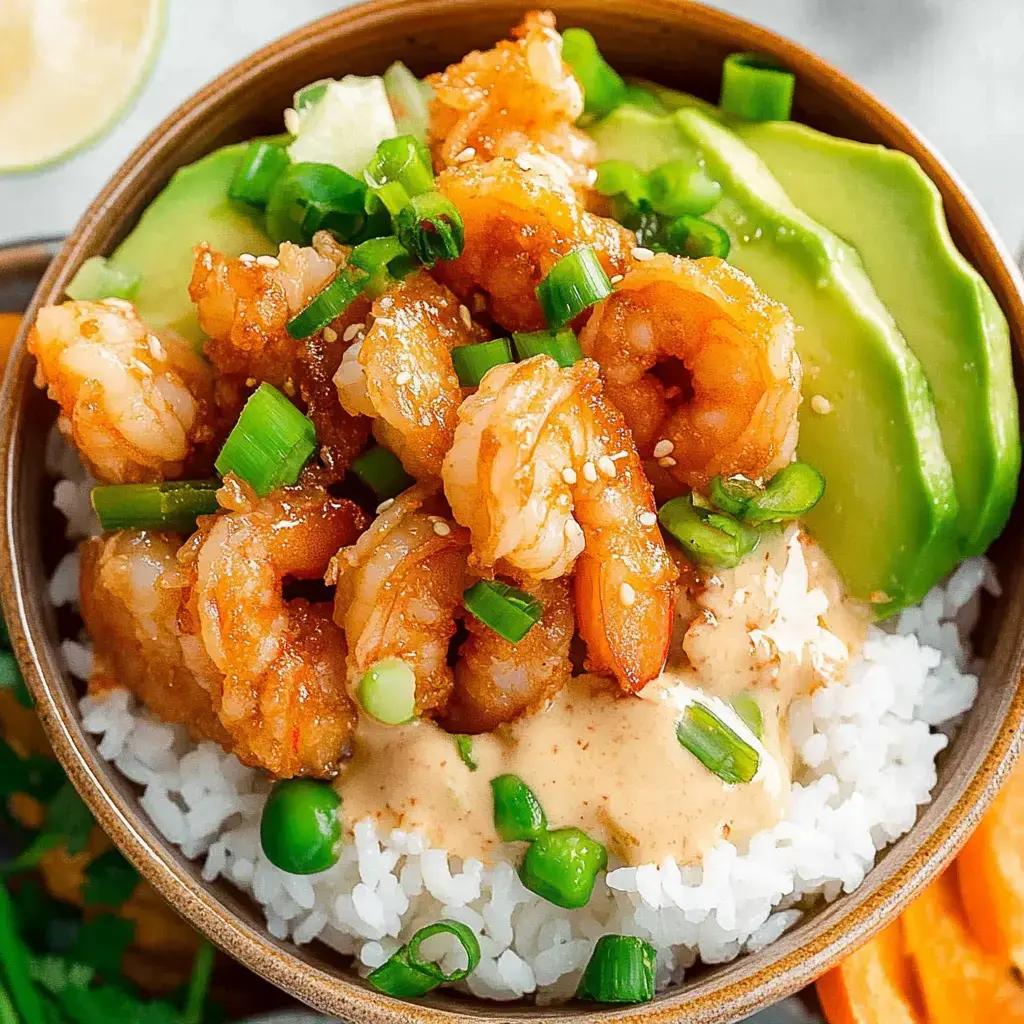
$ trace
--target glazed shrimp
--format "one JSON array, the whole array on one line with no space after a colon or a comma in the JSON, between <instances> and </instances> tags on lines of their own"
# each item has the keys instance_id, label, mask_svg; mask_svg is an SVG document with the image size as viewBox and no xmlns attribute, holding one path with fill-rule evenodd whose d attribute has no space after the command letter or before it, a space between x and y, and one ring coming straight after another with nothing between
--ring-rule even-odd
<instances>
[{"instance_id":1,"label":"glazed shrimp","mask_svg":"<svg viewBox=\"0 0 1024 1024\"><path fill-rule=\"evenodd\" d=\"M453 439L457 409L463 394L452 363L451 348L480 340L483 333L473 327L468 312L448 289L421 271L382 293L373 306L371 327L345 353L334 379L342 407L351 415L372 416L375 437L398 456L409 473L417 479L436 478Z\"/></svg>"},{"instance_id":2,"label":"glazed shrimp","mask_svg":"<svg viewBox=\"0 0 1024 1024\"><path fill-rule=\"evenodd\" d=\"M588 359L564 369L547 356L491 368L477 392L462 404L453 447L442 468L445 492L457 521L471 529L474 565L487 568L503 560L521 574L536 579L555 579L575 570L577 628L587 644L591 669L613 673L625 691L638 691L662 670L670 633L676 573L658 530L653 496L622 415L604 398L597 365Z\"/></svg>"},{"instance_id":3,"label":"glazed shrimp","mask_svg":"<svg viewBox=\"0 0 1024 1024\"><path fill-rule=\"evenodd\" d=\"M81 547L80 604L82 615L94 646L94 663L89 685L91 692L127 687L159 718L187 726L194 740L213 740L230 749L230 738L214 712L211 695L183 661L178 626L182 592L177 587L164 585L166 574L175 574L178 567L176 554L182 540L175 535L137 531L122 531L85 541Z\"/></svg>"},{"instance_id":4,"label":"glazed shrimp","mask_svg":"<svg viewBox=\"0 0 1024 1024\"><path fill-rule=\"evenodd\" d=\"M658 457L660 467L672 473L677 481L699 489L717 474L741 474L751 479L767 478L792 460L797 443L801 369L794 342L795 329L789 310L760 291L748 276L714 256L697 260L661 255L633 267L608 298L598 305L579 338L584 351L600 364L610 400L620 406L643 454Z\"/></svg>"},{"instance_id":5,"label":"glazed shrimp","mask_svg":"<svg viewBox=\"0 0 1024 1024\"><path fill-rule=\"evenodd\" d=\"M36 381L60 407L59 428L78 450L96 478L109 483L152 481L181 476L199 448L214 438L213 380L209 366L193 352L188 342L170 332L151 333L129 302L117 299L98 301L70 301L41 309L27 341L29 350L37 359Z\"/></svg>"},{"instance_id":6,"label":"glazed shrimp","mask_svg":"<svg viewBox=\"0 0 1024 1024\"><path fill-rule=\"evenodd\" d=\"M355 723L355 710L344 685L345 638L330 619L330 604L313 604L301 598L286 600L282 593L283 580L320 578L337 548L352 541L366 522L363 513L351 502L331 497L320 486L290 486L260 500L231 476L219 495L230 510L206 519L178 556L190 588L183 625L200 643L203 656L220 675L212 694L214 707L240 758L283 778L301 774L332 777L346 751Z\"/></svg>"},{"instance_id":7,"label":"glazed shrimp","mask_svg":"<svg viewBox=\"0 0 1024 1024\"><path fill-rule=\"evenodd\" d=\"M472 580L467 574L469 533L446 519L448 510L435 485L417 485L387 507L355 545L339 553L330 578L336 578L335 621L344 626L349 646L349 679L354 687L374 662L397 656L412 668L416 677L416 713L440 715L448 728L479 732L537 709L566 683L571 670L568 654L573 628L566 581L529 585L546 606L541 620L519 644L511 644L467 614L464 618L469 634L456 655L454 671L449 663L449 650L462 610L463 593Z\"/></svg>"},{"instance_id":8,"label":"glazed shrimp","mask_svg":"<svg viewBox=\"0 0 1024 1024\"><path fill-rule=\"evenodd\" d=\"M264 381L301 400L316 428L324 466L339 477L365 445L370 424L341 410L332 379L341 361L349 326L363 322L369 310L368 301L360 296L327 328L299 341L287 334L286 323L328 284L349 252L324 231L314 236L314 246L301 248L285 241L276 257L230 259L202 244L196 248L190 294L197 307L200 324L209 336L205 351L218 373L218 386L227 393L221 404L231 404L231 385L240 392Z\"/></svg>"},{"instance_id":9,"label":"glazed shrimp","mask_svg":"<svg viewBox=\"0 0 1024 1024\"><path fill-rule=\"evenodd\" d=\"M624 272L636 242L634 234L612 220L589 212L569 185L537 169L526 156L515 160L499 159L447 170L438 175L437 186L458 208L465 225L465 245L459 259L438 264L435 274L471 305L481 293L492 317L507 330L528 331L546 326L534 290L554 264L563 256L587 244L593 247L610 278Z\"/></svg>"},{"instance_id":10,"label":"glazed shrimp","mask_svg":"<svg viewBox=\"0 0 1024 1024\"><path fill-rule=\"evenodd\" d=\"M443 167L500 156L512 157L531 151L567 181L577 184L591 184L589 166L594 158L594 145L574 124L583 112L584 98L580 85L562 59L562 41L550 12L532 11L513 32L514 41L503 41L487 52L471 51L462 61L426 79L435 91L429 128L430 142L436 165Z\"/></svg>"}]
</instances>

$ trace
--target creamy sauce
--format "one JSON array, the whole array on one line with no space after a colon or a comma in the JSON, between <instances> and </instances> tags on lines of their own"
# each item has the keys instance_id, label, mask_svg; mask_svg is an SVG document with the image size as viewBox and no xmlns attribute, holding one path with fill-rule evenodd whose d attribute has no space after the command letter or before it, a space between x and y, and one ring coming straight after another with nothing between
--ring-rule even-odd
<instances>
[{"instance_id":1,"label":"creamy sauce","mask_svg":"<svg viewBox=\"0 0 1024 1024\"><path fill-rule=\"evenodd\" d=\"M839 581L821 550L793 530L771 537L740 567L708 577L680 607L680 618L667 669L637 697L621 697L609 681L590 676L577 677L546 710L472 740L472 756L479 768L474 773L460 760L453 737L428 720L391 728L361 718L352 759L338 781L347 826L371 816L384 827L423 831L433 843L463 857L515 859L516 850L504 850L493 829L490 779L505 772L520 776L537 794L552 827L576 826L607 845L616 860L631 865L656 862L671 854L681 863L694 861L723 837L742 846L753 833L778 823L786 808L792 763L785 718L792 699L842 675L849 653L862 641L867 619L861 610L844 602ZM772 763L751 784L727 786L678 743L675 731L681 708L695 689L710 699L747 691L755 693L764 718L763 746Z\"/></svg>"}]
</instances>

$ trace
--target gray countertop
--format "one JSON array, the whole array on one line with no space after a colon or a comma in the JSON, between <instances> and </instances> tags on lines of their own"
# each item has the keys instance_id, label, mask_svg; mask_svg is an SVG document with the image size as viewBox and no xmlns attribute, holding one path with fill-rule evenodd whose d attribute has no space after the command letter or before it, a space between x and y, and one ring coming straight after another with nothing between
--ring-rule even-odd
<instances>
[{"instance_id":1,"label":"gray countertop","mask_svg":"<svg viewBox=\"0 0 1024 1024\"><path fill-rule=\"evenodd\" d=\"M1024 233L1024 191L1018 186L1024 164L1024 115L1018 98L1024 94L1024 4L1019 0L719 0L717 6L760 22L818 51L871 89L921 130L939 149L975 193L1007 242L1015 246ZM61 164L37 172L0 177L0 241L66 232L129 151L177 104L233 62L277 36L344 4L321 0L170 0L166 36L149 80L129 112L100 142Z\"/></svg>"}]
</instances>

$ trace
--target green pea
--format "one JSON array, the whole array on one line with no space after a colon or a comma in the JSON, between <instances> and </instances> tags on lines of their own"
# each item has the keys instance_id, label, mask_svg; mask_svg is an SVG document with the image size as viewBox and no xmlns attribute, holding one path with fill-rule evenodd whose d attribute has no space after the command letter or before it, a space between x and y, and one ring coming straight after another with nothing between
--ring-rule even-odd
<instances>
[{"instance_id":1,"label":"green pea","mask_svg":"<svg viewBox=\"0 0 1024 1024\"><path fill-rule=\"evenodd\" d=\"M341 800L330 784L307 779L285 779L275 785L263 809L260 831L262 848L268 859L277 867L289 873L302 875L320 872L334 865L338 859L342 827L338 812Z\"/></svg>"}]
</instances>

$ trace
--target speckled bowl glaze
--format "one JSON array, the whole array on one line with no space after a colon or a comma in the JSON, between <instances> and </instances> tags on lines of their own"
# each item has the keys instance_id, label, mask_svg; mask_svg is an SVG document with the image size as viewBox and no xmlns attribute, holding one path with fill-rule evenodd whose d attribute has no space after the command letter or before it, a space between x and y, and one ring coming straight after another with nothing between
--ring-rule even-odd
<instances>
[{"instance_id":1,"label":"speckled bowl glaze","mask_svg":"<svg viewBox=\"0 0 1024 1024\"><path fill-rule=\"evenodd\" d=\"M727 1023L780 998L809 982L884 924L950 860L1008 772L1020 744L1024 694L1019 684L1024 650L1024 558L1019 509L994 553L1005 595L986 607L977 643L989 660L978 701L942 762L934 798L910 833L887 851L859 890L815 912L770 948L727 965L693 971L683 986L666 991L648 1006L605 1010L485 1003L441 992L413 1005L386 997L369 988L342 958L319 946L297 948L267 935L259 909L226 884L205 885L197 868L161 838L140 808L132 785L103 762L78 720L75 688L61 666L55 618L46 601L45 563L56 539L41 526L49 497L43 477L43 447L55 412L32 384L33 366L20 339L17 365L4 386L2 415L4 530L0 561L4 610L21 663L58 756L97 817L127 856L186 918L254 970L317 1008L360 1022L399 1024L410 1022L585 1020ZM84 215L36 293L33 307L63 299L63 289L85 257L111 252L176 168L227 142L279 130L281 112L298 86L329 75L378 73L397 58L422 75L505 36L528 5L504 0L383 0L334 14L273 44L230 70L172 114L134 153ZM617 69L716 99L722 58L732 50L770 52L798 74L794 118L836 135L887 145L915 156L942 192L953 237L961 250L988 280L1011 325L1019 381L1024 339L1024 295L1012 262L969 195L924 140L868 93L813 54L753 24L684 0L635 0L625 8L598 0L565 0L553 4L561 24L587 26Z\"/></svg>"}]
</instances>

